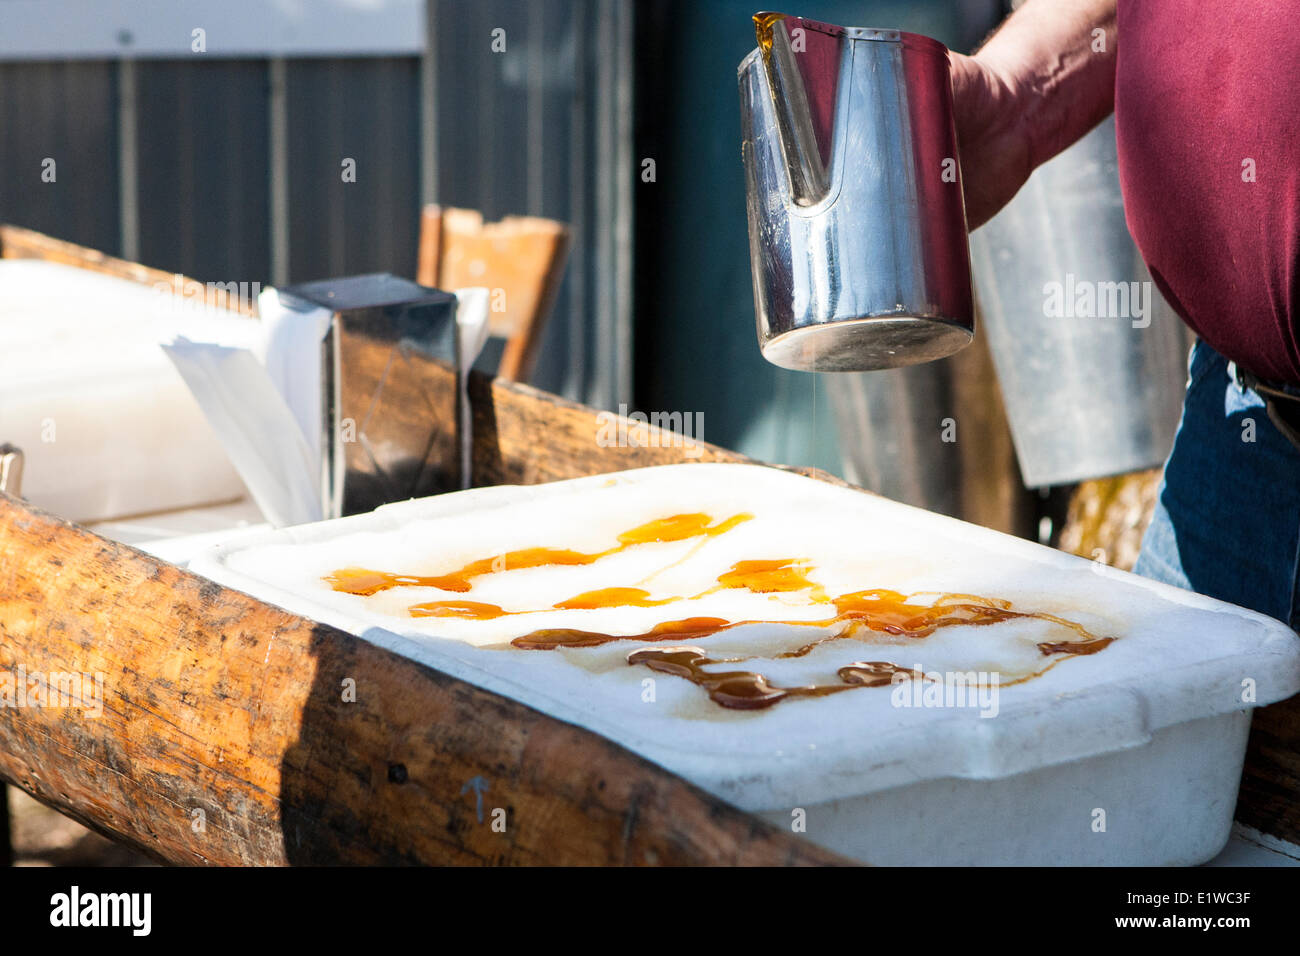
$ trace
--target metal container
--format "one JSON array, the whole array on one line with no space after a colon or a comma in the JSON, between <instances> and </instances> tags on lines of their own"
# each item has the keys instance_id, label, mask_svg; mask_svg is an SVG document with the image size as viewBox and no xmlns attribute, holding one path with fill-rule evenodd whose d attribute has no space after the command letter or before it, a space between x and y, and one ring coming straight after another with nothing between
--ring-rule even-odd
<instances>
[{"instance_id":1,"label":"metal container","mask_svg":"<svg viewBox=\"0 0 1300 956\"><path fill-rule=\"evenodd\" d=\"M1015 538L788 472L753 465L695 463L648 468L529 487L496 487L393 505L367 515L238 539L204 553L190 565L195 573L337 628L603 736L778 827L803 818L802 837L867 863L886 865L1191 865L1211 859L1229 838L1252 710L1300 691L1300 642L1287 626L1265 616ZM781 674L788 687L826 679L838 661L883 660L924 671L939 695L907 682L727 714L698 709L700 689L665 672L645 686L643 671L624 662L641 640L554 653L509 649L509 639L540 625L509 617L475 621L411 617L404 601L361 600L332 591L320 578L345 564L385 568L454 567L468 558L536 546L588 548L592 540L613 540L642 514L671 514L671 509L753 515L717 553L697 550L672 566L681 585L698 594L737 556L800 554L822 570L819 578L911 592L926 589L1013 598L1019 610L1050 610L1119 638L1100 652L1057 661L1038 677L1017 683L1007 666L1039 641L1075 632L1041 621L951 629L955 637L830 643L808 656L739 665ZM589 566L554 570L579 577L516 577L496 592L527 608L622 579ZM633 634L681 612L627 607L555 612L543 626ZM782 625L753 624L691 642L753 661L809 640L801 626L773 645ZM998 691L988 707L974 706L980 669ZM500 629L484 647L467 642L484 629ZM645 687L654 686L656 703L645 704Z\"/></svg>"},{"instance_id":2,"label":"metal container","mask_svg":"<svg viewBox=\"0 0 1300 956\"><path fill-rule=\"evenodd\" d=\"M1024 491L986 337L978 337L969 348L949 358L905 368L821 376L820 383L836 415L844 478L854 484L901 502L1013 534L1028 535L1036 530L1037 516L1032 497Z\"/></svg>"},{"instance_id":3,"label":"metal container","mask_svg":"<svg viewBox=\"0 0 1300 956\"><path fill-rule=\"evenodd\" d=\"M294 311L329 310L330 320L321 344L321 454L323 514L328 518L367 512L385 503L454 490L462 485L460 461L468 437L459 407L456 297L388 274L372 274L302 284L279 290L280 302Z\"/></svg>"},{"instance_id":4,"label":"metal container","mask_svg":"<svg viewBox=\"0 0 1300 956\"><path fill-rule=\"evenodd\" d=\"M970 237L978 294L1024 480L1029 487L1057 485L1160 465L1169 452L1180 413L1191 334L1155 287L1126 228L1119 182L1113 120L1108 120L1074 146L1038 169L1005 209Z\"/></svg>"},{"instance_id":5,"label":"metal container","mask_svg":"<svg viewBox=\"0 0 1300 956\"><path fill-rule=\"evenodd\" d=\"M963 475L962 445L942 442L944 421L953 419L955 395L952 366L944 360L906 368L829 376L825 391L836 417L844 476L849 482L897 501L955 517L967 518L962 509Z\"/></svg>"},{"instance_id":6,"label":"metal container","mask_svg":"<svg viewBox=\"0 0 1300 956\"><path fill-rule=\"evenodd\" d=\"M785 368L813 371L867 370L915 364L949 355L969 343L974 333L969 254L946 46L930 38L900 31L841 27L781 14L755 15L759 46L740 63L739 74L751 257L759 341L765 359Z\"/></svg>"}]
</instances>

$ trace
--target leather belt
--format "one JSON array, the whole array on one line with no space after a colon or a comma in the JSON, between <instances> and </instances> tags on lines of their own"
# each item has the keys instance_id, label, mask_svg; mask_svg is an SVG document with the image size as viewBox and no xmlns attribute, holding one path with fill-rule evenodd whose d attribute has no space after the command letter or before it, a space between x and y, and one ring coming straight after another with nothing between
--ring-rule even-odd
<instances>
[{"instance_id":1,"label":"leather belt","mask_svg":"<svg viewBox=\"0 0 1300 956\"><path fill-rule=\"evenodd\" d=\"M1240 389L1249 389L1257 393L1264 402L1269 418L1278 429L1296 448L1300 450L1300 388L1266 381L1241 368L1233 361L1228 366L1229 373Z\"/></svg>"}]
</instances>

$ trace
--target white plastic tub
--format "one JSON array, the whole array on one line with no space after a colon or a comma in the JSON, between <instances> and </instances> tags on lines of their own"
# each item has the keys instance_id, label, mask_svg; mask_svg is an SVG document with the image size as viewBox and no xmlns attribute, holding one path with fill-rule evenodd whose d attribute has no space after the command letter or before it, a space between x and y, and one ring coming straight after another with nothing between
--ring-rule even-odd
<instances>
[{"instance_id":1,"label":"white plastic tub","mask_svg":"<svg viewBox=\"0 0 1300 956\"><path fill-rule=\"evenodd\" d=\"M489 488L390 505L371 514L261 534L216 548L192 561L192 570L604 735L721 797L847 856L879 864L1193 864L1212 858L1228 838L1252 709L1300 690L1300 638L1272 619L990 531L837 486L758 466L692 463L538 486ZM813 578L833 594L872 588L978 594L1069 619L1115 642L1088 656L1052 655L1059 663L1034 679L997 689L996 706L925 706L902 686L861 688L815 699L790 699L759 711L723 710L687 680L626 664L627 652L651 645L630 641L550 651L484 646L545 626L633 634L688 613L663 607L542 611L483 622L409 617L407 606L442 596L491 603L516 611L549 607L560 597L657 575L644 587L657 597L699 593L735 561L764 558L809 559ZM1062 639L1063 627L1037 618L941 629L923 639L833 641L802 658L753 664L782 686L833 681L836 668L855 660L886 661L938 675L985 671L1014 677L1048 659L1037 644ZM447 594L430 587L397 588L368 598L332 591L321 577L349 565L407 574L436 574L510 550L544 546L597 552L643 521L686 512L755 516L716 538L643 545L589 566L508 570L475 578L470 593ZM723 592L690 605L689 616L787 621L805 614L796 595ZM719 655L771 651L806 642L807 627L757 623L688 642Z\"/></svg>"},{"instance_id":2,"label":"white plastic tub","mask_svg":"<svg viewBox=\"0 0 1300 956\"><path fill-rule=\"evenodd\" d=\"M244 486L192 395L159 345L178 334L252 341L258 322L148 285L63 264L36 260L0 260L0 443L11 442L24 451L23 497L68 519L84 523L231 501L244 497Z\"/></svg>"}]
</instances>

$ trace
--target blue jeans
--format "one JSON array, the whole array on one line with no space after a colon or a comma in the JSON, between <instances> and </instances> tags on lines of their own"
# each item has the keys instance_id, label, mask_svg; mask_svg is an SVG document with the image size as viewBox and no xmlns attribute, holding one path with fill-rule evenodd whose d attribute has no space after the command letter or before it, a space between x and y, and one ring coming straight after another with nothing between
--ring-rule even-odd
<instances>
[{"instance_id":1,"label":"blue jeans","mask_svg":"<svg viewBox=\"0 0 1300 956\"><path fill-rule=\"evenodd\" d=\"M1262 399L1252 390L1241 390L1229 375L1227 359L1199 340L1192 351L1182 418L1164 474L1153 520L1145 535L1135 571L1144 576L1262 612L1295 628L1300 627L1300 451L1281 434L1268 416Z\"/></svg>"}]
</instances>

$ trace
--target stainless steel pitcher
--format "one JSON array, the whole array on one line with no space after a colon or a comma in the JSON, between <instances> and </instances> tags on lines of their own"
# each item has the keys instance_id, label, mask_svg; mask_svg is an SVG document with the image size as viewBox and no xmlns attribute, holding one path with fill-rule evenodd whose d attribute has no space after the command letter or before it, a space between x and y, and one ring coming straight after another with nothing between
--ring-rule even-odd
<instances>
[{"instance_id":1,"label":"stainless steel pitcher","mask_svg":"<svg viewBox=\"0 0 1300 956\"><path fill-rule=\"evenodd\" d=\"M909 365L948 356L973 338L973 311L966 221L959 167L947 48L931 38L899 31L841 27L781 14L763 13L754 16L759 45L739 66L750 244L758 333L763 356L780 367L812 371L856 371Z\"/></svg>"}]
</instances>

